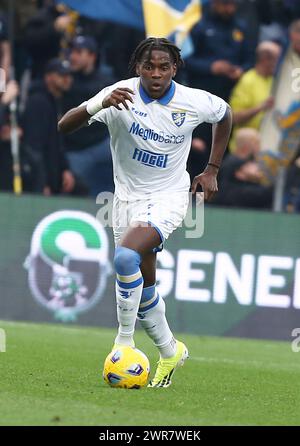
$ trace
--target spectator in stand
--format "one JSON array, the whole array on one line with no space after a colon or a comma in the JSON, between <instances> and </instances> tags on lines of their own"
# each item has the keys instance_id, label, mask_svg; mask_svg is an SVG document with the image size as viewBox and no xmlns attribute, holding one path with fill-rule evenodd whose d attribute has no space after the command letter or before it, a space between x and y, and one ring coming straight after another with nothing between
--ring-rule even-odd
<instances>
[{"instance_id":1,"label":"spectator in stand","mask_svg":"<svg viewBox=\"0 0 300 446\"><path fill-rule=\"evenodd\" d=\"M98 123L94 126L85 127L72 134L64 135L64 145L72 171L77 175L88 188L90 195L95 196L102 191L113 191L113 183L112 162L108 132L105 125ZM88 98L92 97L107 85L110 84L110 80L101 75L97 68L98 50L96 41L92 37L86 36L77 36L73 42L70 55L70 60L73 77L73 83L70 89L63 98L63 113L77 106Z\"/></svg>"},{"instance_id":2,"label":"spectator in stand","mask_svg":"<svg viewBox=\"0 0 300 446\"><path fill-rule=\"evenodd\" d=\"M219 191L213 203L221 205L235 207L266 208L270 208L272 204L273 192L273 186L268 187L260 184L263 174L257 161L257 156L260 150L260 142L259 133L254 129L242 128L237 131L236 138L236 150L234 154L230 154L225 158L220 172L219 183Z\"/></svg>"},{"instance_id":3,"label":"spectator in stand","mask_svg":"<svg viewBox=\"0 0 300 446\"><path fill-rule=\"evenodd\" d=\"M194 47L194 53L186 62L188 74L189 85L193 87L207 90L227 100L233 87L244 71L253 66L254 50L249 43L246 31L246 27L237 17L237 4L236 0L212 0L210 9L205 13L200 21L193 29L191 34Z\"/></svg>"},{"instance_id":4,"label":"spectator in stand","mask_svg":"<svg viewBox=\"0 0 300 446\"><path fill-rule=\"evenodd\" d=\"M277 72L273 90L274 102L274 107L266 112L265 116L261 124L260 130L262 149L265 151L270 151L277 154L288 162L294 158L295 154L298 149L300 137L300 78L299 74L300 60L300 19L293 22L289 28L289 34L290 42L282 58Z\"/></svg>"},{"instance_id":5,"label":"spectator in stand","mask_svg":"<svg viewBox=\"0 0 300 446\"><path fill-rule=\"evenodd\" d=\"M31 58L31 75L32 79L41 78L43 77L45 67L48 61L53 58L58 57L60 51L62 38L72 24L73 19L70 14L62 13L52 1L48 1L28 22L24 33L25 45Z\"/></svg>"},{"instance_id":6,"label":"spectator in stand","mask_svg":"<svg viewBox=\"0 0 300 446\"><path fill-rule=\"evenodd\" d=\"M230 100L230 104L233 112L233 125L234 123L233 135L229 146L231 151L235 151L235 134L238 129L244 127L259 129L265 111L274 107L274 99L271 95L271 90L273 81L273 77L277 65L281 50L280 46L275 43L266 41L259 44L256 50L256 62L255 67L244 73L233 90Z\"/></svg>"},{"instance_id":7,"label":"spectator in stand","mask_svg":"<svg viewBox=\"0 0 300 446\"><path fill-rule=\"evenodd\" d=\"M9 106L16 97L18 96L19 90L18 84L14 81L9 81L6 86L5 91L0 98L0 191L13 191L13 182L12 159L10 140L10 135L11 131L9 117Z\"/></svg>"},{"instance_id":8,"label":"spectator in stand","mask_svg":"<svg viewBox=\"0 0 300 446\"><path fill-rule=\"evenodd\" d=\"M237 17L237 0L212 0L208 7L204 8L203 15L199 23L195 25L191 33L194 49L194 54L186 60L187 78L189 86L209 91L227 101L233 87L245 70L249 69L254 64L254 49L251 44L252 40L248 37L245 24ZM188 161L188 170L192 178L196 175L198 170L204 169L208 161L209 155L208 149L211 145L211 127L205 123L194 131L191 150Z\"/></svg>"},{"instance_id":9,"label":"spectator in stand","mask_svg":"<svg viewBox=\"0 0 300 446\"><path fill-rule=\"evenodd\" d=\"M96 20L81 16L80 21L81 34L93 36L97 42L101 55L101 62L100 71L109 74L110 78L110 85L120 79L126 79L129 77L128 68L128 61L139 42L145 38L145 32L124 24L108 22L103 20Z\"/></svg>"},{"instance_id":10,"label":"spectator in stand","mask_svg":"<svg viewBox=\"0 0 300 446\"><path fill-rule=\"evenodd\" d=\"M24 30L28 21L36 12L40 2L39 0L0 0L0 41L2 40L3 31L5 34L5 39L2 41L0 53L2 53L2 61L0 65L3 68L11 75L6 78L10 78L12 73L9 73L9 69L13 64L14 68L14 76L20 83L20 96L22 92L22 83L21 78L24 71L28 66L28 55L24 46ZM14 54L14 60L12 65L11 61L11 43L9 40L8 31L9 27L7 26L9 21L9 4L13 5L14 14L12 19L14 46L13 50ZM5 13L3 17L1 11ZM4 27L3 24L3 20L4 19Z\"/></svg>"},{"instance_id":11,"label":"spectator in stand","mask_svg":"<svg viewBox=\"0 0 300 446\"><path fill-rule=\"evenodd\" d=\"M59 101L66 90L69 89L72 80L69 67L67 62L63 62L58 59L53 59L47 65L44 76L43 81L36 81L32 86L23 118L24 143L30 147L35 156L38 175L35 186L34 192L40 192L47 196L54 194L75 192L75 180L73 175L69 168L67 160L63 151L60 134L58 133L57 126L58 119L60 115L59 108Z\"/></svg>"}]
</instances>

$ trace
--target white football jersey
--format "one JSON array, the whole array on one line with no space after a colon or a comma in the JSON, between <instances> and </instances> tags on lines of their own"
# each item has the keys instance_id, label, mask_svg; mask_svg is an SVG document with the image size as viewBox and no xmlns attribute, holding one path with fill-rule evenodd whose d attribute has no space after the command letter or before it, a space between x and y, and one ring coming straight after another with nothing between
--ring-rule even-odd
<instances>
[{"instance_id":1,"label":"white football jersey","mask_svg":"<svg viewBox=\"0 0 300 446\"><path fill-rule=\"evenodd\" d=\"M220 98L202 90L194 89L184 86L173 81L169 89L162 98L155 100L149 97L141 85L140 78L136 77L119 82L102 90L98 95L100 100L107 96L111 91L119 87L127 87L134 91L133 99L134 103L127 101L129 107L127 111L121 103L122 111L118 110L113 106L102 110L91 117L89 124L99 121L107 125L111 139L111 147L114 171L115 192L119 199L129 201L143 198L147 194L158 194L162 192L188 192L190 185L190 179L186 167L187 160L191 146L192 132L202 122L215 123L222 119L226 111L227 103Z\"/></svg>"}]
</instances>

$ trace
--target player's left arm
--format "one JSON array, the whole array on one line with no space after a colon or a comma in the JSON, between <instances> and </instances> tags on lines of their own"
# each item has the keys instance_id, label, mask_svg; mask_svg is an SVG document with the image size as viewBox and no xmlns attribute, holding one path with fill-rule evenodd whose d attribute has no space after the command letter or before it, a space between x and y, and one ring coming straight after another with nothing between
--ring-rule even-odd
<instances>
[{"instance_id":1,"label":"player's left arm","mask_svg":"<svg viewBox=\"0 0 300 446\"><path fill-rule=\"evenodd\" d=\"M210 200L218 190L217 176L230 136L232 125L232 112L230 107L228 104L227 107L226 112L221 120L213 125L212 134L212 144L211 151L208 163L204 171L195 177L192 183L191 189L192 193L195 193L198 185L201 185L204 195L204 200Z\"/></svg>"}]
</instances>

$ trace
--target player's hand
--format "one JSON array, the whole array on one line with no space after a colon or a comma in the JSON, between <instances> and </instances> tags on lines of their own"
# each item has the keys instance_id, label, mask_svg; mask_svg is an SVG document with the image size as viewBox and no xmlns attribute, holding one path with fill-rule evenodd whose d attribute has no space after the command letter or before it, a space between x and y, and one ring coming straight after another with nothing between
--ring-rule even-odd
<instances>
[{"instance_id":1,"label":"player's hand","mask_svg":"<svg viewBox=\"0 0 300 446\"><path fill-rule=\"evenodd\" d=\"M217 177L218 170L213 167L209 166L208 166L203 173L200 174L195 177L192 183L191 190L193 194L196 193L198 185L200 185L201 186L204 193L204 199L208 201L213 197L218 190Z\"/></svg>"},{"instance_id":2,"label":"player's hand","mask_svg":"<svg viewBox=\"0 0 300 446\"><path fill-rule=\"evenodd\" d=\"M104 98L102 104L103 108L107 108L111 106L113 106L119 110L123 110L122 109L119 105L119 104L123 104L125 108L125 109L129 109L128 105L126 101L131 101L129 102L133 103L133 99L130 95L135 93L130 89L128 88L118 88L114 90L109 94L109 95Z\"/></svg>"}]
</instances>

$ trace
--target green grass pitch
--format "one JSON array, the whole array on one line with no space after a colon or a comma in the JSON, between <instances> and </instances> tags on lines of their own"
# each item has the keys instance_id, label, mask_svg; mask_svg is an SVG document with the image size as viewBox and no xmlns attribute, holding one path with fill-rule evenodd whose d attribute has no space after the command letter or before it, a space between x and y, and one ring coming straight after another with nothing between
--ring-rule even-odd
<instances>
[{"instance_id":1,"label":"green grass pitch","mask_svg":"<svg viewBox=\"0 0 300 446\"><path fill-rule=\"evenodd\" d=\"M0 322L0 327L6 330L7 351L0 354L0 425L67 425L130 426L145 425L152 426L197 425L300 425L300 353L293 353L289 342L258 341L239 339L203 337L187 335L177 336L186 343L190 351L190 359L175 373L172 386L167 389L148 389L134 390L112 389L105 384L102 378L102 364L113 342L115 330L6 322ZM143 332L136 331L136 345L148 355L154 373L158 354Z\"/></svg>"}]
</instances>

